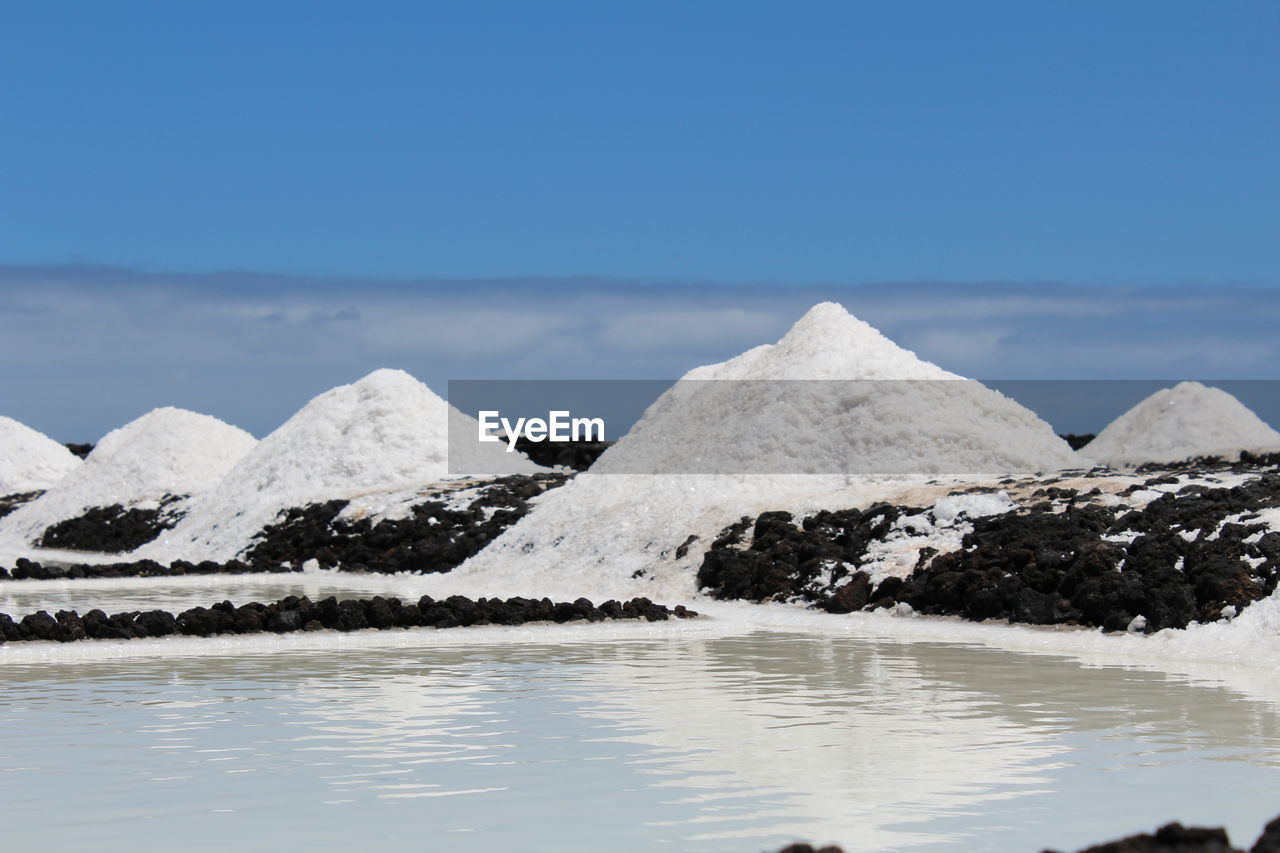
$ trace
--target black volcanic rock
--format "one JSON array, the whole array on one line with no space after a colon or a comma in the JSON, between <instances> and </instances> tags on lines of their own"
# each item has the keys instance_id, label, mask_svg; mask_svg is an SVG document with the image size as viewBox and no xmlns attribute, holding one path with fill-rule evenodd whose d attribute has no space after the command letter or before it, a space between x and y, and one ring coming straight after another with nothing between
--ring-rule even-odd
<instances>
[{"instance_id":1,"label":"black volcanic rock","mask_svg":"<svg viewBox=\"0 0 1280 853\"><path fill-rule=\"evenodd\" d=\"M1186 827L1179 823L1174 822L1162 826L1153 833L1141 833L1081 849L1078 853L1244 853L1231 844L1228 834L1224 828ZM1268 823L1249 853L1280 853L1280 816ZM835 846L816 848L800 841L780 849L776 853L842 853L842 848ZM973 840L975 848L984 847L980 837ZM1053 850L1046 849L1042 853L1057 853Z\"/></svg>"},{"instance_id":2,"label":"black volcanic rock","mask_svg":"<svg viewBox=\"0 0 1280 853\"><path fill-rule=\"evenodd\" d=\"M1267 824L1264 830L1251 849L1251 853L1280 853L1280 817L1276 817Z\"/></svg>"},{"instance_id":3,"label":"black volcanic rock","mask_svg":"<svg viewBox=\"0 0 1280 853\"><path fill-rule=\"evenodd\" d=\"M58 522L46 528L38 542L41 547L109 553L121 553L130 551L153 540L162 532L173 527L182 516L165 510L184 496L166 496L155 509L124 508L121 504L90 508L78 516Z\"/></svg>"},{"instance_id":4,"label":"black volcanic rock","mask_svg":"<svg viewBox=\"0 0 1280 853\"><path fill-rule=\"evenodd\" d=\"M885 536L899 516L923 511L877 503L865 510L822 511L810 517L798 528L789 512L761 513L752 526L751 544L746 548L740 548L748 523L740 522L724 530L706 553L698 573L698 586L719 599L778 600L803 600L826 607L845 579L860 585L867 579L857 580L848 566L860 564L870 543ZM839 609L854 601L855 593L846 593L834 606Z\"/></svg>"},{"instance_id":5,"label":"black volcanic rock","mask_svg":"<svg viewBox=\"0 0 1280 853\"><path fill-rule=\"evenodd\" d=\"M485 486L465 509L451 509L445 500L431 499L414 506L410 518L382 520L374 524L367 519L350 520L338 517L348 502L335 500L287 510L279 522L264 529L245 557L252 565L290 563L296 566L314 558L323 567L388 573L401 572L447 572L475 554L529 511L529 500L566 482L569 476L558 474L504 476Z\"/></svg>"},{"instance_id":6,"label":"black volcanic rock","mask_svg":"<svg viewBox=\"0 0 1280 853\"><path fill-rule=\"evenodd\" d=\"M1068 443L1072 450L1078 450L1090 443L1096 437L1096 433L1079 434L1067 433L1058 436Z\"/></svg>"},{"instance_id":7,"label":"black volcanic rock","mask_svg":"<svg viewBox=\"0 0 1280 853\"><path fill-rule=\"evenodd\" d=\"M1243 853L1231 845L1227 832L1221 828L1185 827L1175 822L1161 827L1153 834L1142 833L1082 849L1079 853Z\"/></svg>"},{"instance_id":8,"label":"black volcanic rock","mask_svg":"<svg viewBox=\"0 0 1280 853\"><path fill-rule=\"evenodd\" d=\"M31 491L33 492L17 493L0 496L0 518L4 517L17 509L24 504L38 498L44 491Z\"/></svg>"},{"instance_id":9,"label":"black volcanic rock","mask_svg":"<svg viewBox=\"0 0 1280 853\"><path fill-rule=\"evenodd\" d=\"M566 467L576 471L587 470L614 442L607 441L532 441L522 436L516 440L516 450L523 453L534 463L547 467Z\"/></svg>"},{"instance_id":10,"label":"black volcanic rock","mask_svg":"<svg viewBox=\"0 0 1280 853\"><path fill-rule=\"evenodd\" d=\"M64 446L74 455L82 459L87 458L94 448L94 445L90 443L64 443Z\"/></svg>"},{"instance_id":11,"label":"black volcanic rock","mask_svg":"<svg viewBox=\"0 0 1280 853\"><path fill-rule=\"evenodd\" d=\"M387 630L420 627L446 628L491 624L517 625L529 622L591 622L609 619L643 619L649 621L697 617L697 613L680 606L670 608L641 597L621 603L612 600L598 607L584 597L568 603L516 598L504 600L453 596L442 602L425 596L416 603L405 604L395 597L339 600L332 596L313 604L306 596L290 596L273 603L250 602L238 607L228 601L192 608L175 615L162 610L107 614L97 608L80 617L76 611L59 611L54 617L42 610L16 620L0 612L0 643L44 640L62 642L86 639L128 639L174 635L205 636L267 632L282 633L328 629L346 632L367 629Z\"/></svg>"},{"instance_id":12,"label":"black volcanic rock","mask_svg":"<svg viewBox=\"0 0 1280 853\"><path fill-rule=\"evenodd\" d=\"M698 574L699 587L715 598L799 601L837 613L904 604L922 614L959 616L976 621L995 619L1042 625L1082 625L1117 631L1130 628L1147 632L1226 618L1273 592L1280 581L1280 535L1255 520L1257 510L1280 506L1280 475L1266 470L1241 485L1223 489L1196 482L1156 498L1141 508L1110 507L1095 501L1097 489L1085 496L1049 482L1031 494L1029 506L973 520L960 549L944 553L922 548L915 570L906 578L888 577L869 590L869 576L861 569L870 545L894 534L894 525L910 524L916 515L931 523L927 508L878 504L868 508L818 512L798 525L788 512L769 512L727 528L704 555ZM1165 472L1126 492L1179 485L1181 477Z\"/></svg>"}]
</instances>

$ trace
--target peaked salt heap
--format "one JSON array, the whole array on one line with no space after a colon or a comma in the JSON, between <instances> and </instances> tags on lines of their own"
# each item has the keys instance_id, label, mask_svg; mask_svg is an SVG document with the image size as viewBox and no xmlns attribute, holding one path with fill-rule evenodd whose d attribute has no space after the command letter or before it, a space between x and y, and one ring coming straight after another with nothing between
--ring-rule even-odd
<instances>
[{"instance_id":1,"label":"peaked salt heap","mask_svg":"<svg viewBox=\"0 0 1280 853\"><path fill-rule=\"evenodd\" d=\"M1114 421L1079 452L1082 457L1111 466L1134 466L1149 462L1172 463L1200 456L1216 456L1234 459L1243 451L1280 451L1280 435L1232 395L1220 389L1193 382L1183 382L1170 389L1163 389L1146 398Z\"/></svg>"},{"instance_id":2,"label":"peaked salt heap","mask_svg":"<svg viewBox=\"0 0 1280 853\"><path fill-rule=\"evenodd\" d=\"M647 473L920 475L1027 472L1062 469L1077 464L1069 448L1046 424L1024 407L975 381L965 380L915 356L833 303L821 303L800 319L778 344L758 347L726 362L692 370L650 408L625 439L600 458L596 473Z\"/></svg>"},{"instance_id":3,"label":"peaked salt heap","mask_svg":"<svg viewBox=\"0 0 1280 853\"><path fill-rule=\"evenodd\" d=\"M82 462L64 446L39 432L11 418L0 416L0 496L47 489L79 466Z\"/></svg>"},{"instance_id":4,"label":"peaked salt heap","mask_svg":"<svg viewBox=\"0 0 1280 853\"><path fill-rule=\"evenodd\" d=\"M957 375L944 370L892 342L871 325L855 317L838 303L824 302L816 305L797 321L778 343L758 346L722 363L695 368L684 375L683 380L740 379L770 380L906 380L961 379Z\"/></svg>"},{"instance_id":5,"label":"peaked salt heap","mask_svg":"<svg viewBox=\"0 0 1280 853\"><path fill-rule=\"evenodd\" d=\"M620 595L645 594L673 599L694 593L694 577L701 554L723 528L743 516L780 508L800 512L863 505L886 497L886 485L871 475L956 474L975 471L1020 472L1056 470L1077 464L1071 449L1042 420L1002 395L924 362L834 304L826 302L811 309L778 344L758 347L721 364L695 369L653 404L632 430L572 482L541 497L533 512L440 583L481 593L532 594ZM776 380L869 380L864 382L781 382ZM637 474L643 470L713 472ZM736 427L727 433L718 427L728 422Z\"/></svg>"},{"instance_id":6,"label":"peaked salt heap","mask_svg":"<svg viewBox=\"0 0 1280 853\"><path fill-rule=\"evenodd\" d=\"M188 515L173 529L134 553L154 559L230 559L241 553L264 526L273 523L281 510L377 490L384 491L422 486L448 477L448 434L451 427L475 435L479 425L432 392L428 387L402 370L380 369L351 385L339 386L316 397L263 440L231 470L217 488L193 502ZM534 473L543 470L521 454L504 452L506 445L477 444L474 453L487 456L476 460L479 471L505 474Z\"/></svg>"},{"instance_id":7,"label":"peaked salt heap","mask_svg":"<svg viewBox=\"0 0 1280 853\"><path fill-rule=\"evenodd\" d=\"M128 506L173 495L187 496L211 489L256 442L250 434L210 416L168 406L154 410L105 435L83 463L37 499L0 520L0 535L32 544L49 525L81 515L87 508L116 505Z\"/></svg>"}]
</instances>

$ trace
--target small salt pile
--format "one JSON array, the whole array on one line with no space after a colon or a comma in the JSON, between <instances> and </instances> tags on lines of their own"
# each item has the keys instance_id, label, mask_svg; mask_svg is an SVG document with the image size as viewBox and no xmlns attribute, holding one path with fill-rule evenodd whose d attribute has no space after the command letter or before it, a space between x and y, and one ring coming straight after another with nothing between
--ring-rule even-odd
<instances>
[{"instance_id":1,"label":"small salt pile","mask_svg":"<svg viewBox=\"0 0 1280 853\"><path fill-rule=\"evenodd\" d=\"M255 446L214 490L194 501L187 516L172 530L135 552L135 556L163 560L228 560L240 554L263 527L274 522L282 510L334 499L349 499L372 491L385 492L422 486L449 478L448 433L453 428L475 436L479 424L447 403L405 371L381 369L350 385L340 386L318 396ZM518 453L507 453L505 444L474 444L476 470L498 474L530 474L545 470Z\"/></svg>"},{"instance_id":2,"label":"small salt pile","mask_svg":"<svg viewBox=\"0 0 1280 853\"><path fill-rule=\"evenodd\" d=\"M535 510L442 582L487 594L547 594L577 590L579 595L645 594L675 600L691 595L700 554L726 525L766 510L787 509L797 513L867 504L889 495L884 477L908 478L928 471L940 476L970 471L1021 473L1062 469L1077 464L1071 449L1031 412L980 384L964 380L916 357L833 303L813 307L778 344L756 348L721 364L695 369L651 406L639 423L585 473L541 499ZM734 474L771 453L774 466L768 474ZM673 471L718 471L706 474L634 474L639 470ZM777 380L869 380L865 382L781 382ZM726 435L715 427L732 422L737 427ZM739 380L713 384L688 380ZM786 394L785 406L772 397Z\"/></svg>"},{"instance_id":3,"label":"small salt pile","mask_svg":"<svg viewBox=\"0 0 1280 853\"><path fill-rule=\"evenodd\" d=\"M1084 459L1116 467L1134 466L1146 463L1174 463L1204 455L1236 459L1242 451L1265 452L1280 451L1280 435L1232 395L1220 389L1193 382L1183 382L1170 389L1163 389L1146 398L1114 421L1078 453Z\"/></svg>"},{"instance_id":4,"label":"small salt pile","mask_svg":"<svg viewBox=\"0 0 1280 853\"><path fill-rule=\"evenodd\" d=\"M24 493L47 489L79 466L82 462L64 446L39 432L11 418L0 416L0 496Z\"/></svg>"},{"instance_id":5,"label":"small salt pile","mask_svg":"<svg viewBox=\"0 0 1280 853\"><path fill-rule=\"evenodd\" d=\"M0 520L0 533L5 539L33 543L52 524L82 515L87 508L121 505L127 508L173 496L189 496L212 488L256 443L252 435L213 417L173 407L163 407L152 411L105 435L83 463L34 501Z\"/></svg>"}]
</instances>

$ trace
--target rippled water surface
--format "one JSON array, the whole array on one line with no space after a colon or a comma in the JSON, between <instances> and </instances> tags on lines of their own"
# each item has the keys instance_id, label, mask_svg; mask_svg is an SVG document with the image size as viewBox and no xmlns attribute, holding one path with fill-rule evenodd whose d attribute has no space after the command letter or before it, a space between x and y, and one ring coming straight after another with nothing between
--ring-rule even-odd
<instances>
[{"instance_id":1,"label":"rippled water surface","mask_svg":"<svg viewBox=\"0 0 1280 853\"><path fill-rule=\"evenodd\" d=\"M1248 845L1265 820L1280 811L1280 718L1273 704L1158 674L1120 668L1087 668L1065 659L933 643L904 643L754 630L739 635L435 645L383 648L281 649L267 653L4 664L5 698L0 710L0 791L7 845L202 849L287 846L333 849L388 842L399 849L648 850L760 851L797 839L841 843L847 850L1072 848L1174 819L1228 826L1237 844Z\"/></svg>"}]
</instances>

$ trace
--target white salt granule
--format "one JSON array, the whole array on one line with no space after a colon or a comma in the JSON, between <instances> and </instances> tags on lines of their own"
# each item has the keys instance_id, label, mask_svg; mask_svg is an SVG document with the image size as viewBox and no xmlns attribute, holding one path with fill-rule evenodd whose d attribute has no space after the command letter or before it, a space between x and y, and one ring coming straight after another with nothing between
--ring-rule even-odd
<instances>
[{"instance_id":1,"label":"white salt granule","mask_svg":"<svg viewBox=\"0 0 1280 853\"><path fill-rule=\"evenodd\" d=\"M1026 472L1063 469L1077 463L1072 453L1051 427L1019 404L977 382L965 380L915 356L832 302L812 308L777 345L757 347L721 364L694 369L652 405L623 441L605 453L592 469L596 473L837 474L901 476Z\"/></svg>"},{"instance_id":2,"label":"white salt granule","mask_svg":"<svg viewBox=\"0 0 1280 853\"><path fill-rule=\"evenodd\" d=\"M81 515L87 508L116 505L145 507L169 495L192 495L211 489L256 443L252 435L213 417L173 407L163 407L152 411L102 437L86 460L39 498L0 520L0 535L7 539L32 543L52 524Z\"/></svg>"},{"instance_id":3,"label":"white salt granule","mask_svg":"<svg viewBox=\"0 0 1280 853\"><path fill-rule=\"evenodd\" d=\"M1217 456L1234 459L1243 451L1280 451L1280 435L1232 395L1220 389L1193 382L1183 382L1170 389L1157 391L1120 416L1079 452L1081 458L1116 467L1134 466L1146 463L1173 463L1199 456Z\"/></svg>"},{"instance_id":4,"label":"white salt granule","mask_svg":"<svg viewBox=\"0 0 1280 853\"><path fill-rule=\"evenodd\" d=\"M135 552L135 556L164 560L230 559L240 554L263 527L274 522L281 510L332 499L349 499L365 492L403 490L443 480L449 476L449 430L458 429L473 437L479 428L476 421L455 409L412 376L400 370L381 369L352 384L339 386L316 397L263 440L228 473L217 488L192 502L187 517L159 539ZM506 474L528 474L545 470L518 453L506 453L506 445L472 443L461 463L474 462L478 471Z\"/></svg>"},{"instance_id":5,"label":"white salt granule","mask_svg":"<svg viewBox=\"0 0 1280 853\"><path fill-rule=\"evenodd\" d=\"M0 496L47 489L79 466L82 462L64 446L39 432L11 418L0 416Z\"/></svg>"},{"instance_id":6,"label":"white salt granule","mask_svg":"<svg viewBox=\"0 0 1280 853\"><path fill-rule=\"evenodd\" d=\"M744 516L782 508L797 513L865 505L893 491L879 477L983 471L992 473L1050 471L1077 464L1071 449L1041 419L1002 395L922 361L833 303L813 307L777 345L757 347L725 363L691 370L683 380L734 380L688 393L678 384L654 403L632 430L572 482L541 497L531 513L453 573L453 582L530 595L589 588L599 595L650 594L675 599L693 594L699 558L721 529ZM801 473L740 474L765 456L771 462L764 470ZM752 380L919 380L828 383L750 381ZM635 474L646 470L720 471L716 474ZM736 424L731 434L708 434L721 423ZM675 552L691 536L698 537L681 557ZM786 393L785 406L768 396Z\"/></svg>"}]
</instances>

